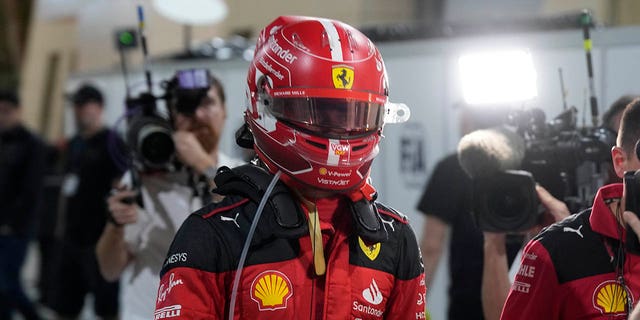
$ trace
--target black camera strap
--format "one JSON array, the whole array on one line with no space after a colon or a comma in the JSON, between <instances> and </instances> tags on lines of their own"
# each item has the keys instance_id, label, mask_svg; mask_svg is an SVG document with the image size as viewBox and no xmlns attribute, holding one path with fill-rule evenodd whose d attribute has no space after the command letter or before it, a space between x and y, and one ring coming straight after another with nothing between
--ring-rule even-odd
<instances>
[{"instance_id":1,"label":"black camera strap","mask_svg":"<svg viewBox=\"0 0 640 320\"><path fill-rule=\"evenodd\" d=\"M624 277L624 269L626 257L626 252L624 244L621 240L607 237L603 238L606 249L610 256L611 260L611 264L616 275L616 281L625 292L624 295L626 298L625 305L626 319L627 319L633 308L632 296L626 284L626 281ZM614 294L615 297L620 295Z\"/></svg>"}]
</instances>

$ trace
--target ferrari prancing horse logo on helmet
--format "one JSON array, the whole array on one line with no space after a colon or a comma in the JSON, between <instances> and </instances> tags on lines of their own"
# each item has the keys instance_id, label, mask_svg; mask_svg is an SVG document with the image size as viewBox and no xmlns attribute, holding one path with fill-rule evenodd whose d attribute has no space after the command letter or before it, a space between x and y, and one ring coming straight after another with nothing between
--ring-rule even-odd
<instances>
[{"instance_id":1,"label":"ferrari prancing horse logo on helmet","mask_svg":"<svg viewBox=\"0 0 640 320\"><path fill-rule=\"evenodd\" d=\"M348 66L342 65L332 66L332 75L334 87L340 89L351 89L353 84L354 76L354 72L353 68Z\"/></svg>"}]
</instances>

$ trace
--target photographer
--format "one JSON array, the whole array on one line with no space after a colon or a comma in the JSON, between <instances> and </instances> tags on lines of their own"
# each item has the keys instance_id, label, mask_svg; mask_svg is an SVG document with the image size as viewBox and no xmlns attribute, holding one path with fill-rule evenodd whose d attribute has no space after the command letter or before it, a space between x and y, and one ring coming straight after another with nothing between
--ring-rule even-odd
<instances>
[{"instance_id":1,"label":"photographer","mask_svg":"<svg viewBox=\"0 0 640 320\"><path fill-rule=\"evenodd\" d=\"M636 298L640 293L640 284L631 272L640 268L640 258L637 254L629 252L625 245L625 232L622 214L625 210L625 197L622 184L611 184L601 188L595 197L593 207L549 227L530 241L525 248L519 271L509 293L502 312L502 319L569 319L626 316L631 309ZM636 154L636 144L640 137L640 100L636 99L626 107L622 117L616 145L611 152L613 166L618 177L622 177L625 171L640 170L640 161Z\"/></svg>"},{"instance_id":2,"label":"photographer","mask_svg":"<svg viewBox=\"0 0 640 320\"><path fill-rule=\"evenodd\" d=\"M77 132L69 141L64 152L65 176L61 190L60 219L62 224L56 227L62 231L61 251L54 271L56 275L52 284L51 308L63 319L77 318L83 308L86 294L94 294L94 313L105 319L116 319L118 312L118 283L108 283L100 274L96 260L95 247L100 233L104 227L107 219L107 208L104 200L113 186L115 186L122 173L113 160L108 148L111 132L103 123L104 100L102 94L96 87L84 84L71 97Z\"/></svg>"},{"instance_id":3,"label":"photographer","mask_svg":"<svg viewBox=\"0 0 640 320\"><path fill-rule=\"evenodd\" d=\"M17 94L11 91L1 91L0 96L0 319L11 319L13 314L17 309L26 319L39 319L33 304L25 294L21 281L21 270L27 254L29 242L34 237L38 216L37 212L41 203L42 195L42 185L44 174L44 163L45 147L42 141L22 124L20 103Z\"/></svg>"},{"instance_id":4,"label":"photographer","mask_svg":"<svg viewBox=\"0 0 640 320\"><path fill-rule=\"evenodd\" d=\"M505 254L505 233L484 232L484 258L487 262L483 270L482 302L485 318L498 320L511 285L508 274L509 268ZM542 227L561 220L570 214L566 205L540 186L536 185L538 199L545 209L544 218L541 225L536 226L526 232L529 237L535 236ZM618 130L623 111L628 104L633 100L634 96L626 95L616 100L603 115L603 129L608 131L607 136L614 137ZM609 183L621 181L613 170L607 174ZM615 141L611 141L612 147L615 145Z\"/></svg>"},{"instance_id":5,"label":"photographer","mask_svg":"<svg viewBox=\"0 0 640 320\"><path fill-rule=\"evenodd\" d=\"M154 300L157 292L157 276L174 234L188 214L210 200L208 192L210 185L204 184L205 191L195 190L190 175L208 178L221 166L233 167L242 163L238 160L233 159L218 151L219 141L226 116L225 93L219 79L209 76L207 94L195 102L196 109L191 112L185 111L182 105L183 101L178 97L169 102L169 106L175 130L173 137L176 148L176 154L184 168L173 172L141 173L141 190L127 190L123 185L107 199L108 204L113 220L106 225L98 243L96 251L101 272L106 279L114 281L124 275L121 285L122 297L121 319L148 319L153 317ZM142 196L142 208L125 200L137 196Z\"/></svg>"},{"instance_id":6,"label":"photographer","mask_svg":"<svg viewBox=\"0 0 640 320\"><path fill-rule=\"evenodd\" d=\"M484 236L471 217L471 205L472 181L460 165L457 153L453 153L440 160L433 171L416 208L425 215L421 242L421 246L426 274L426 282L428 288L432 280L444 249L448 250L449 262L448 274L450 281L448 292L449 303L448 320L465 319L484 319L481 301L481 290L483 263L482 244ZM461 134L467 134L473 131L495 126L503 122L507 111L500 108L477 108L465 106L460 110L459 123ZM507 251L511 263L514 259L523 242L517 237L509 237Z\"/></svg>"}]
</instances>

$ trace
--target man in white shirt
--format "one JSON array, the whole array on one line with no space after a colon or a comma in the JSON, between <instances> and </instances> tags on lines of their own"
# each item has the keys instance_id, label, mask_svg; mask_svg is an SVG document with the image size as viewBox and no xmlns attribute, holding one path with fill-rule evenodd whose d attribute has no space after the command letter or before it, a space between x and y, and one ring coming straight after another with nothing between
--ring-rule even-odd
<instances>
[{"instance_id":1,"label":"man in white shirt","mask_svg":"<svg viewBox=\"0 0 640 320\"><path fill-rule=\"evenodd\" d=\"M113 219L106 226L96 248L99 266L102 274L107 280L116 281L121 277L121 319L149 319L153 317L158 281L158 275L175 232L190 213L204 204L211 197L194 185L195 177L204 178L209 184L205 184L204 189L209 190L213 183L212 179L217 169L222 166L234 167L243 163L239 160L233 159L218 150L219 141L226 116L225 97L222 86L216 78L208 75L210 87L194 109L186 111L178 105L176 101L169 101L175 131L173 135L177 158L186 168L173 172L141 174L140 181L141 188L137 191L120 189L108 199L109 210ZM137 192L141 193L144 208L128 203L124 199L137 197ZM188 167L192 174L187 173Z\"/></svg>"}]
</instances>

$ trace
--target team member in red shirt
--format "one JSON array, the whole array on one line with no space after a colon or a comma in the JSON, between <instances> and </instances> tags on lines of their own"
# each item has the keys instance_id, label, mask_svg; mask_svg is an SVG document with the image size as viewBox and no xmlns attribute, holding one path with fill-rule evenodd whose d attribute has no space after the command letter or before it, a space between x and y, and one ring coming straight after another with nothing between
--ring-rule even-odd
<instances>
[{"instance_id":1,"label":"team member in red shirt","mask_svg":"<svg viewBox=\"0 0 640 320\"><path fill-rule=\"evenodd\" d=\"M210 205L191 215L184 223L174 238L162 271L154 319L424 319L426 302L423 268L415 236L404 215L375 201L376 193L368 181L372 160L377 155L383 124L406 121L409 111L406 106L389 102L386 70L380 53L369 39L357 30L341 22L327 19L289 16L276 19L261 32L247 78L247 109L245 119L248 130L238 137L246 143L252 137L259 164L219 170L215 180L218 194L227 196L219 203Z\"/></svg>"},{"instance_id":2,"label":"team member in red shirt","mask_svg":"<svg viewBox=\"0 0 640 320\"><path fill-rule=\"evenodd\" d=\"M625 198L622 184L612 184L603 187L597 192L592 209L571 216L559 223L552 225L529 242L524 251L520 268L503 309L501 319L616 319L620 316L626 317L640 297L640 256L630 252L625 248L626 234L622 214L625 210ZM640 100L636 99L627 106L623 115L617 139L617 146L612 149L612 161L617 176L622 177L625 171L640 170L640 163L636 151L636 146L640 136Z\"/></svg>"}]
</instances>

